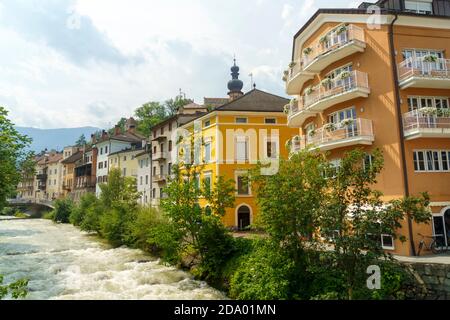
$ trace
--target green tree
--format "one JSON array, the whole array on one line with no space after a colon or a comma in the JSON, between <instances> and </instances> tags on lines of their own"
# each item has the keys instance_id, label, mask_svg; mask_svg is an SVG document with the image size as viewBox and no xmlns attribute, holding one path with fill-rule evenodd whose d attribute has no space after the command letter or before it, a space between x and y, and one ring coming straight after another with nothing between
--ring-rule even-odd
<instances>
[{"instance_id":1,"label":"green tree","mask_svg":"<svg viewBox=\"0 0 450 320\"><path fill-rule=\"evenodd\" d=\"M431 216L427 207L429 201L426 193L421 197L413 197L392 201L386 204L381 199L382 194L372 188L377 181L377 176L383 168L383 156L379 150L375 150L370 156L360 149L355 149L345 154L338 169L328 176L328 185L327 202L323 207L319 220L320 233L328 239L334 250L328 252L331 266L340 272L343 276L347 299L359 298L357 290L365 287L366 276L365 272L368 265L376 263L386 253L382 250L381 241L381 234L392 235L394 239L398 237L401 221L407 216L419 223L429 222ZM402 236L400 240L405 241Z\"/></svg>"},{"instance_id":2,"label":"green tree","mask_svg":"<svg viewBox=\"0 0 450 320\"><path fill-rule=\"evenodd\" d=\"M12 283L8 285L3 285L4 278L3 275L0 275L0 300L4 298L10 293L13 299L17 299L26 297L28 293L27 288L28 284L28 280L26 279L21 279Z\"/></svg>"},{"instance_id":3,"label":"green tree","mask_svg":"<svg viewBox=\"0 0 450 320\"><path fill-rule=\"evenodd\" d=\"M74 204L72 200L68 198L64 199L57 199L54 203L54 205L55 209L54 209L52 214L52 218L54 222L65 223L69 223L69 219L71 215L74 208Z\"/></svg>"},{"instance_id":4,"label":"green tree","mask_svg":"<svg viewBox=\"0 0 450 320\"><path fill-rule=\"evenodd\" d=\"M199 274L204 277L215 277L217 267L222 265L227 257L232 251L233 244L229 231L223 227L221 219L225 213L225 209L234 205L234 182L220 178L211 186L200 186L198 179L201 168L189 165L184 165L182 170L179 166L173 166L173 177L165 189L167 197L161 201L161 206L166 216L182 235L179 250L184 253L199 257L200 261ZM205 198L211 206L210 208L200 206L198 201L201 197Z\"/></svg>"},{"instance_id":5,"label":"green tree","mask_svg":"<svg viewBox=\"0 0 450 320\"><path fill-rule=\"evenodd\" d=\"M0 211L5 206L7 197L13 194L21 178L21 174L19 166L20 162L27 157L27 153L26 149L32 140L26 136L20 134L14 127L13 123L8 118L8 111L4 108L0 106L0 186Z\"/></svg>"},{"instance_id":6,"label":"green tree","mask_svg":"<svg viewBox=\"0 0 450 320\"><path fill-rule=\"evenodd\" d=\"M93 207L98 201L94 193L85 193L80 199L80 201L78 205L73 208L69 217L69 219L70 223L76 226L81 226L81 225L85 219L87 213L89 209Z\"/></svg>"},{"instance_id":7,"label":"green tree","mask_svg":"<svg viewBox=\"0 0 450 320\"><path fill-rule=\"evenodd\" d=\"M137 119L138 123L137 128L140 133L146 136L150 136L151 130L154 126L168 117L168 113L166 107L158 102L149 102L144 104L140 107L135 110L135 115Z\"/></svg>"},{"instance_id":8,"label":"green tree","mask_svg":"<svg viewBox=\"0 0 450 320\"><path fill-rule=\"evenodd\" d=\"M116 123L115 127L112 128L108 130L108 132L110 135L114 135L115 129L116 126L120 128L121 132L124 132L125 130L127 118L123 117Z\"/></svg>"},{"instance_id":9,"label":"green tree","mask_svg":"<svg viewBox=\"0 0 450 320\"><path fill-rule=\"evenodd\" d=\"M76 146L81 147L86 145L87 143L86 138L84 134L82 134L77 140L75 143Z\"/></svg>"},{"instance_id":10,"label":"green tree","mask_svg":"<svg viewBox=\"0 0 450 320\"><path fill-rule=\"evenodd\" d=\"M318 153L306 151L292 155L289 160L280 159L278 173L271 175L261 175L264 166L260 165L251 172L251 179L257 194L257 202L259 206L259 223L270 236L273 241L288 251L292 259L298 264L304 257L305 244L312 239L314 232L317 228L316 218L319 210L323 204L326 187L326 180L323 174L326 164L326 160L324 156Z\"/></svg>"},{"instance_id":11,"label":"green tree","mask_svg":"<svg viewBox=\"0 0 450 320\"><path fill-rule=\"evenodd\" d=\"M164 104L164 105L169 114L169 116L175 115L179 109L179 108L184 106L193 102L193 100L185 98L180 95L176 97L177 98L166 100Z\"/></svg>"}]
</instances>

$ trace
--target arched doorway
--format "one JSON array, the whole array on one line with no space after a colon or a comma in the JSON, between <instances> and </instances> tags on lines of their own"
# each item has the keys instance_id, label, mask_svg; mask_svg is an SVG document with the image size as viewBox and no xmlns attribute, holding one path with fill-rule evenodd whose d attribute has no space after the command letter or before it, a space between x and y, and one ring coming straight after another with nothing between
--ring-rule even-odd
<instances>
[{"instance_id":1,"label":"arched doorway","mask_svg":"<svg viewBox=\"0 0 450 320\"><path fill-rule=\"evenodd\" d=\"M440 215L433 216L433 223L434 235L437 237L436 240L439 247L446 246L450 246L450 207L447 207L442 211Z\"/></svg>"},{"instance_id":2,"label":"arched doorway","mask_svg":"<svg viewBox=\"0 0 450 320\"><path fill-rule=\"evenodd\" d=\"M247 205L243 205L239 207L237 213L237 218L238 228L239 230L243 230L250 226L251 222L251 210Z\"/></svg>"}]
</instances>

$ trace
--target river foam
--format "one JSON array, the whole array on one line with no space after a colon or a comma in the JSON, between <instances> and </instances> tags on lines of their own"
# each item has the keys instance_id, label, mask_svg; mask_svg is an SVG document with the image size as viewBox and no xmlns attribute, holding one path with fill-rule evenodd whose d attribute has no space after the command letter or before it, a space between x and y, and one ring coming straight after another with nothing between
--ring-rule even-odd
<instances>
[{"instance_id":1,"label":"river foam","mask_svg":"<svg viewBox=\"0 0 450 320\"><path fill-rule=\"evenodd\" d=\"M169 299L225 299L222 293L210 287L206 283L194 280L190 274L172 267L162 265L158 260L137 249L122 248L111 248L94 237L87 234L70 225L55 224L47 220L34 220L0 221L0 274L5 275L5 284L24 277L29 279L29 294L27 299Z\"/></svg>"}]
</instances>

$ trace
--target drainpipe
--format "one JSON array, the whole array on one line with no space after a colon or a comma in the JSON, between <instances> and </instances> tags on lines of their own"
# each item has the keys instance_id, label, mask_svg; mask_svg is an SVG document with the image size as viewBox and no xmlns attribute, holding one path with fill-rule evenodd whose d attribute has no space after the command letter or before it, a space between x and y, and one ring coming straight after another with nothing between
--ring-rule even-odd
<instances>
[{"instance_id":1,"label":"drainpipe","mask_svg":"<svg viewBox=\"0 0 450 320\"><path fill-rule=\"evenodd\" d=\"M394 25L398 18L398 14L394 13L395 17L389 26L389 42L391 54L391 61L394 80L394 84L396 107L397 116L399 132L400 140L400 149L403 178L405 198L410 196L408 176L406 162L406 156L403 123L402 119L400 94L399 85L398 71L397 66L394 41ZM412 221L410 217L408 217L408 230L410 242L410 253L412 256L416 256L416 252L415 248L413 232L412 227Z\"/></svg>"}]
</instances>

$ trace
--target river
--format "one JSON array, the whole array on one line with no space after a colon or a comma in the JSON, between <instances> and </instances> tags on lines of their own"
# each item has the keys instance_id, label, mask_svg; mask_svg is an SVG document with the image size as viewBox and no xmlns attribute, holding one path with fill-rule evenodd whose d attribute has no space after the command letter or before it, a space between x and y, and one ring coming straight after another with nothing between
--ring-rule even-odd
<instances>
[{"instance_id":1,"label":"river","mask_svg":"<svg viewBox=\"0 0 450 320\"><path fill-rule=\"evenodd\" d=\"M95 237L87 234L70 225L56 224L48 220L31 219L27 220L18 220L0 221L0 274L5 275L5 284L23 277L29 279L29 294L26 299L187 299L192 300L215 299L225 299L222 293L210 287L205 282L195 281L189 273L160 264L158 260L140 250L125 248L112 248Z\"/></svg>"}]
</instances>

